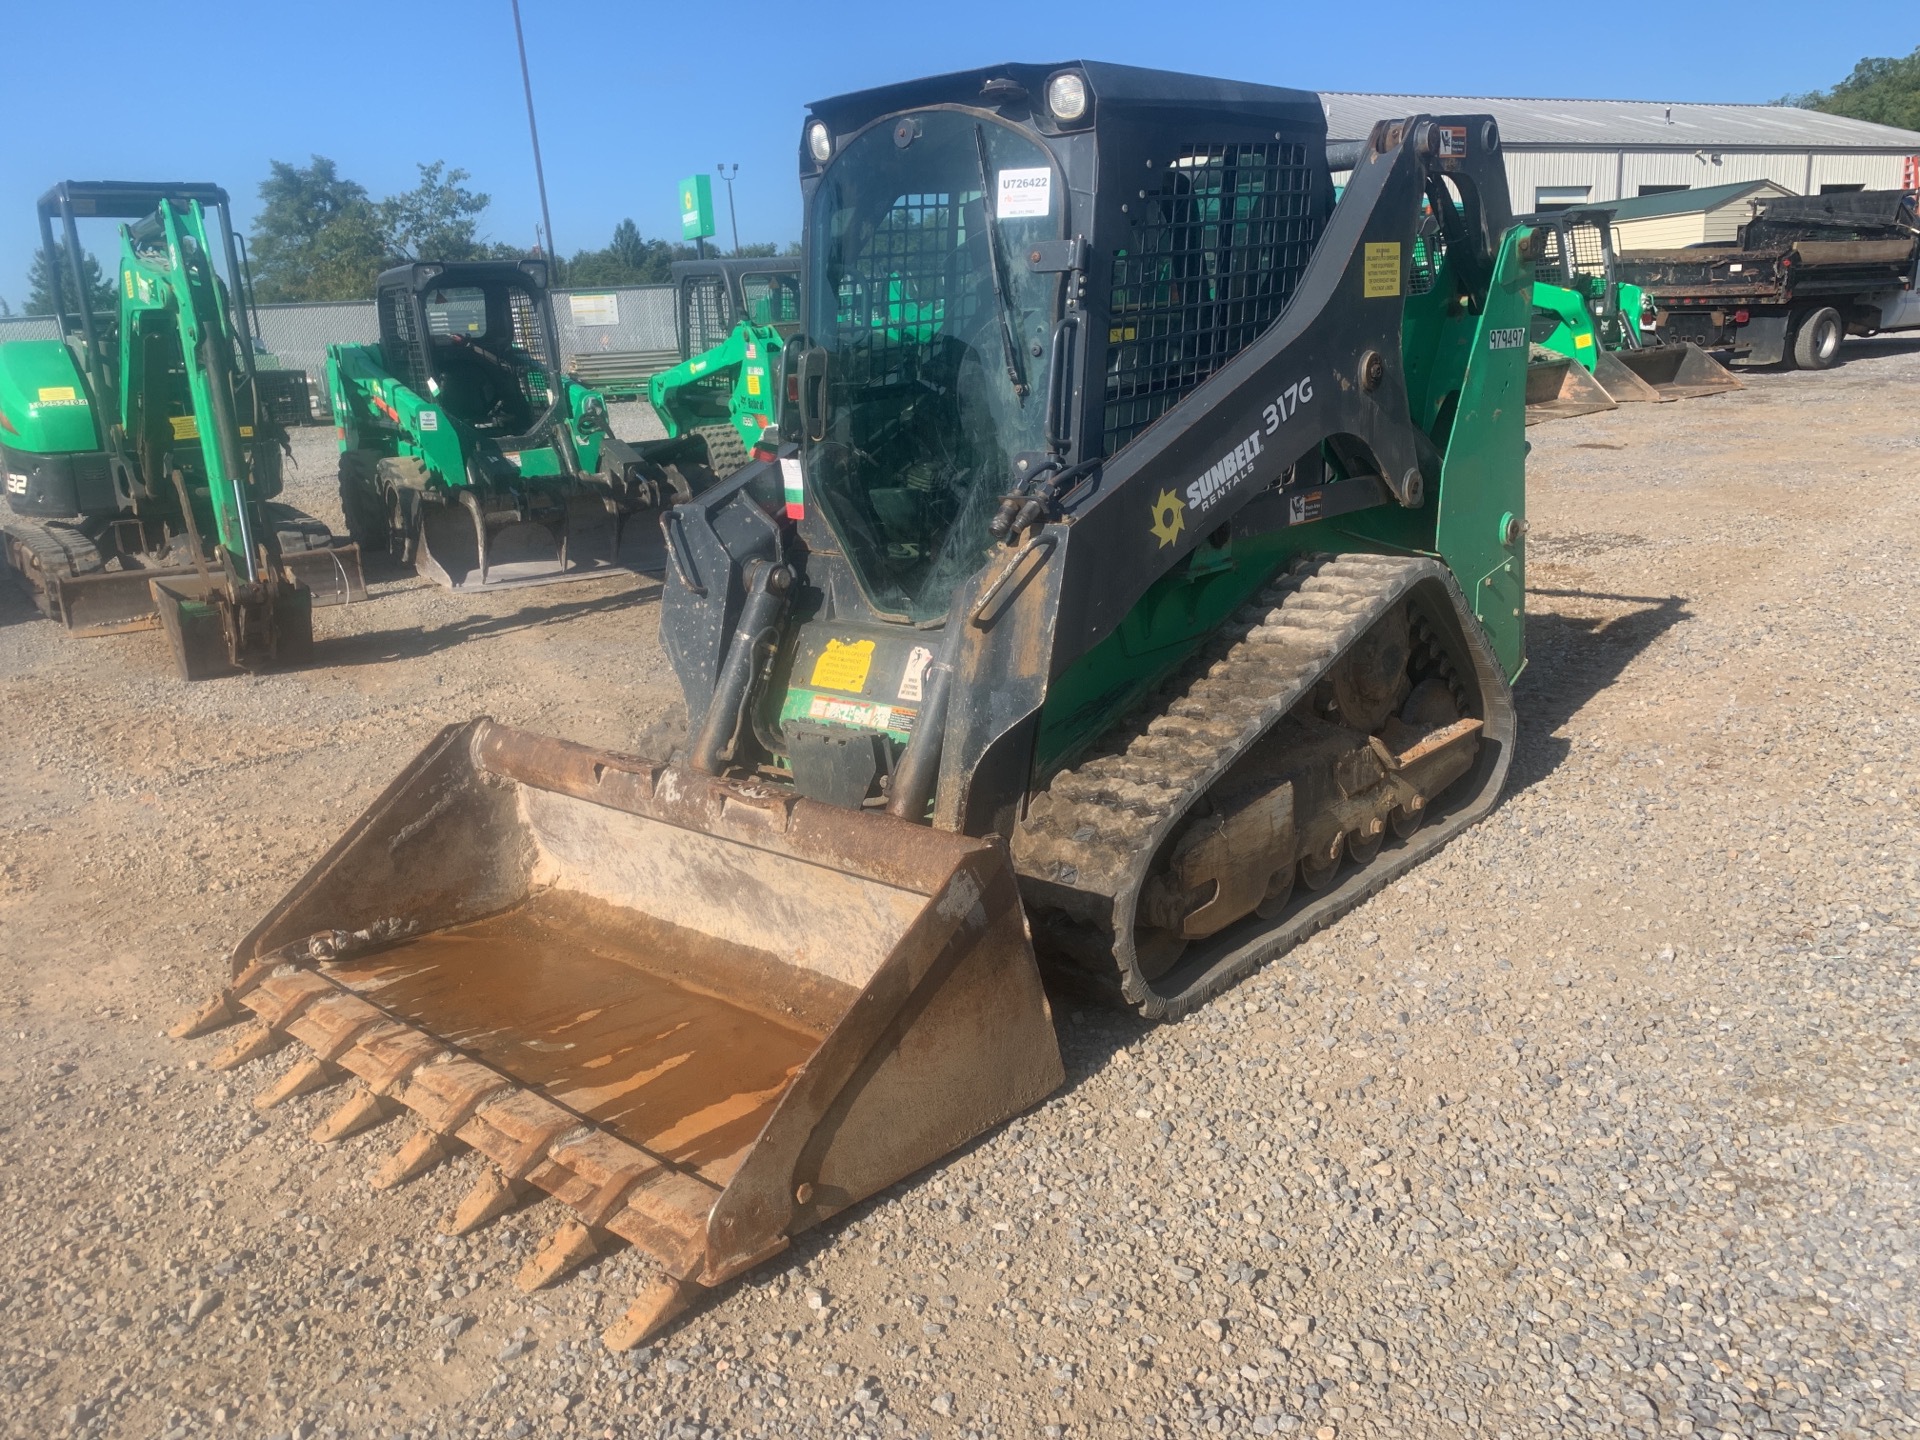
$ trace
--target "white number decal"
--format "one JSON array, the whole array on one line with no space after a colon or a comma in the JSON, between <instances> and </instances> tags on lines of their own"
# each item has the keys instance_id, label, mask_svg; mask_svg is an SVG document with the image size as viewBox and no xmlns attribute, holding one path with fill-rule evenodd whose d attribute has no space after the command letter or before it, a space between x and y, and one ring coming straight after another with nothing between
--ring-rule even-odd
<instances>
[{"instance_id":1,"label":"white number decal","mask_svg":"<svg viewBox=\"0 0 1920 1440\"><path fill-rule=\"evenodd\" d=\"M1295 415L1300 405L1311 402L1313 395L1311 377L1304 377L1287 388L1273 403L1264 407L1265 433L1271 434L1277 431L1281 425Z\"/></svg>"}]
</instances>

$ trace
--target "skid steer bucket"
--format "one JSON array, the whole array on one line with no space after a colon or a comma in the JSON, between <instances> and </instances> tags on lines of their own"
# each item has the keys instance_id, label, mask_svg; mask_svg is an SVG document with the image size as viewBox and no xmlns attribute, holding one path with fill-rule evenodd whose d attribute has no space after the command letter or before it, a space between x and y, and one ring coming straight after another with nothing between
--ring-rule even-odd
<instances>
[{"instance_id":1,"label":"skid steer bucket","mask_svg":"<svg viewBox=\"0 0 1920 1440\"><path fill-rule=\"evenodd\" d=\"M1697 346L1688 342L1679 342L1615 352L1613 358L1656 392L1661 399L1675 400L1718 394L1744 388L1740 380Z\"/></svg>"},{"instance_id":2,"label":"skid steer bucket","mask_svg":"<svg viewBox=\"0 0 1920 1440\"><path fill-rule=\"evenodd\" d=\"M230 986L174 1032L184 1037L252 1014L252 1023L214 1064L228 1068L296 1041L306 1056L256 1102L264 1107L320 1085L357 1076L357 1090L315 1134L324 1141L403 1112L419 1127L373 1180L385 1189L466 1148L488 1164L450 1226L459 1234L501 1213L532 1186L571 1210L519 1279L533 1289L623 1240L657 1264L657 1278L604 1338L615 1349L638 1343L700 1293L783 1249L791 1235L924 1166L1035 1103L1063 1082L1062 1065L1009 860L1003 846L516 731L484 719L443 731L235 951Z\"/></svg>"},{"instance_id":3,"label":"skid steer bucket","mask_svg":"<svg viewBox=\"0 0 1920 1440\"><path fill-rule=\"evenodd\" d=\"M1635 371L1624 364L1615 352L1602 349L1596 355L1593 375L1615 404L1642 403L1657 403L1678 397L1665 395L1639 377Z\"/></svg>"},{"instance_id":4,"label":"skid steer bucket","mask_svg":"<svg viewBox=\"0 0 1920 1440\"><path fill-rule=\"evenodd\" d=\"M619 569L658 572L664 564L664 548L657 527L625 514L599 496L539 497L524 506L497 508L466 490L457 504L423 505L419 569L444 586L455 591L506 588L591 578Z\"/></svg>"},{"instance_id":5,"label":"skid steer bucket","mask_svg":"<svg viewBox=\"0 0 1920 1440\"><path fill-rule=\"evenodd\" d=\"M1616 408L1616 403L1597 379L1580 364L1563 356L1549 354L1530 361L1527 374L1526 423L1530 425L1549 420L1571 417Z\"/></svg>"}]
</instances>

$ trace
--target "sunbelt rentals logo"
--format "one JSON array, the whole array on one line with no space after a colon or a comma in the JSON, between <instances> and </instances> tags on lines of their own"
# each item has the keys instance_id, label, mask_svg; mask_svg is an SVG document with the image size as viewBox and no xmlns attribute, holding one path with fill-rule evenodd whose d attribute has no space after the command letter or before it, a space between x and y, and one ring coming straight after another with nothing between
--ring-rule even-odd
<instances>
[{"instance_id":1,"label":"sunbelt rentals logo","mask_svg":"<svg viewBox=\"0 0 1920 1440\"><path fill-rule=\"evenodd\" d=\"M1211 465L1185 489L1186 504L1196 511L1204 511L1213 505L1251 471L1255 460L1263 451L1258 431L1251 433L1241 442Z\"/></svg>"}]
</instances>

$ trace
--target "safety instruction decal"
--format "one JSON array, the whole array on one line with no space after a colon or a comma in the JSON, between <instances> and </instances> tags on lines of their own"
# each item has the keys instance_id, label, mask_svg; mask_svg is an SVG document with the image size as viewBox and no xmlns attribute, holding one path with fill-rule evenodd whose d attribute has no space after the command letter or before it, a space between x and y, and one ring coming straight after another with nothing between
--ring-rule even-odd
<instances>
[{"instance_id":1,"label":"safety instruction decal","mask_svg":"<svg viewBox=\"0 0 1920 1440\"><path fill-rule=\"evenodd\" d=\"M1051 169L1045 167L1026 169L1003 169L998 172L998 193L996 218L1002 219L1045 217L1050 213Z\"/></svg>"},{"instance_id":2,"label":"safety instruction decal","mask_svg":"<svg viewBox=\"0 0 1920 1440\"><path fill-rule=\"evenodd\" d=\"M1398 297L1401 293L1401 243L1396 242L1365 243L1363 262L1363 298Z\"/></svg>"},{"instance_id":3,"label":"safety instruction decal","mask_svg":"<svg viewBox=\"0 0 1920 1440\"><path fill-rule=\"evenodd\" d=\"M76 405L85 403L77 393L74 386L43 386L38 388L38 403L42 405L53 405L57 406Z\"/></svg>"},{"instance_id":4,"label":"safety instruction decal","mask_svg":"<svg viewBox=\"0 0 1920 1440\"><path fill-rule=\"evenodd\" d=\"M1463 126L1437 126L1438 156L1443 159L1458 159L1467 157L1467 128Z\"/></svg>"},{"instance_id":5,"label":"safety instruction decal","mask_svg":"<svg viewBox=\"0 0 1920 1440\"><path fill-rule=\"evenodd\" d=\"M830 638L813 667L810 683L816 687L859 693L865 688L875 649L875 642L870 639L849 642Z\"/></svg>"},{"instance_id":6,"label":"safety instruction decal","mask_svg":"<svg viewBox=\"0 0 1920 1440\"><path fill-rule=\"evenodd\" d=\"M924 646L916 646L911 649L903 675L897 691L897 699L919 703L923 701L924 677L933 657L931 649Z\"/></svg>"}]
</instances>

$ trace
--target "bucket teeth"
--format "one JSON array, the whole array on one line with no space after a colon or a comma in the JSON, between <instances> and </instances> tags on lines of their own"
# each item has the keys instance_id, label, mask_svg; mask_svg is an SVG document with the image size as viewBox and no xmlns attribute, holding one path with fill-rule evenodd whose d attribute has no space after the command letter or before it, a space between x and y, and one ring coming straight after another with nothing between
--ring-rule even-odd
<instances>
[{"instance_id":1,"label":"bucket teeth","mask_svg":"<svg viewBox=\"0 0 1920 1440\"><path fill-rule=\"evenodd\" d=\"M316 1143L326 1144L343 1139L391 1117L397 1111L393 1103L370 1090L361 1089L331 1114L312 1132L311 1137Z\"/></svg>"},{"instance_id":2,"label":"bucket teeth","mask_svg":"<svg viewBox=\"0 0 1920 1440\"><path fill-rule=\"evenodd\" d=\"M288 1038L266 1023L257 1023L243 1032L224 1050L209 1062L212 1069L223 1072L234 1070L251 1061L277 1051L288 1043Z\"/></svg>"},{"instance_id":3,"label":"bucket teeth","mask_svg":"<svg viewBox=\"0 0 1920 1440\"><path fill-rule=\"evenodd\" d=\"M291 1099L340 1082L347 1074L339 1067L317 1057L310 1056L296 1064L279 1079L258 1094L252 1102L258 1112L268 1111Z\"/></svg>"},{"instance_id":4,"label":"bucket teeth","mask_svg":"<svg viewBox=\"0 0 1920 1440\"><path fill-rule=\"evenodd\" d=\"M456 1237L469 1234L509 1211L523 1199L531 1187L526 1182L511 1180L495 1170L488 1169L458 1205L453 1216L444 1227L445 1233Z\"/></svg>"},{"instance_id":5,"label":"bucket teeth","mask_svg":"<svg viewBox=\"0 0 1920 1440\"><path fill-rule=\"evenodd\" d=\"M454 1143L428 1129L418 1132L388 1159L370 1181L371 1187L379 1192L392 1189L420 1175L451 1158L455 1151Z\"/></svg>"},{"instance_id":6,"label":"bucket teeth","mask_svg":"<svg viewBox=\"0 0 1920 1440\"><path fill-rule=\"evenodd\" d=\"M169 1028L168 1035L175 1039L190 1039L206 1034L236 1022L242 1013L235 1003L231 992L224 989L197 1009L182 1017Z\"/></svg>"},{"instance_id":7,"label":"bucket teeth","mask_svg":"<svg viewBox=\"0 0 1920 1440\"><path fill-rule=\"evenodd\" d=\"M657 1274L624 1316L602 1332L602 1340L608 1349L617 1352L629 1350L639 1345L663 1328L685 1310L701 1291L700 1285L666 1274Z\"/></svg>"},{"instance_id":8,"label":"bucket teeth","mask_svg":"<svg viewBox=\"0 0 1920 1440\"><path fill-rule=\"evenodd\" d=\"M591 1227L575 1219L568 1219L543 1241L534 1256L528 1260L515 1277L515 1285L524 1292L532 1292L555 1283L599 1253L600 1243Z\"/></svg>"}]
</instances>

